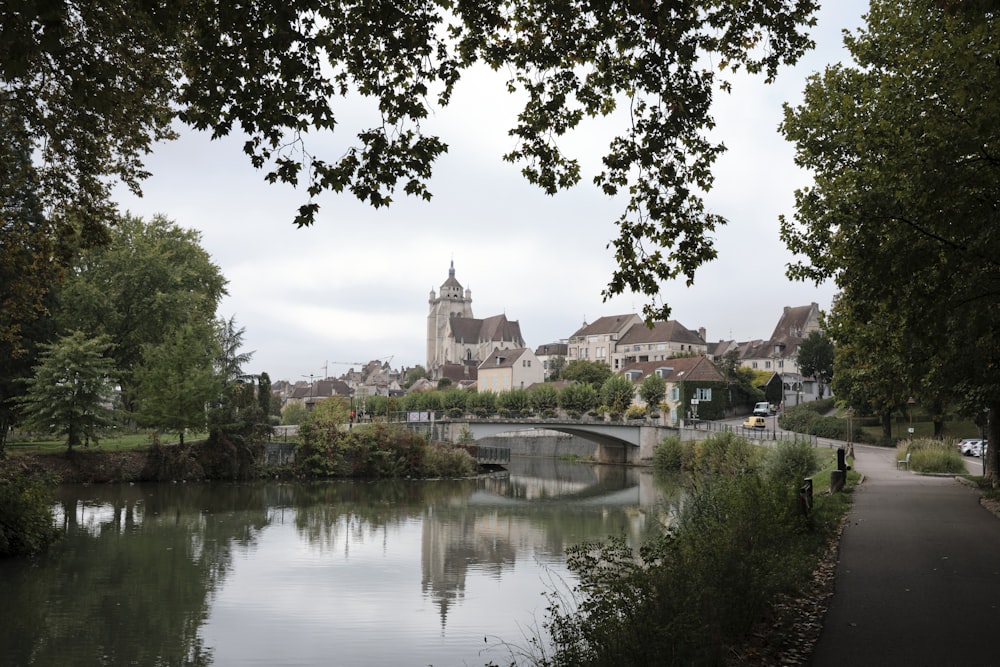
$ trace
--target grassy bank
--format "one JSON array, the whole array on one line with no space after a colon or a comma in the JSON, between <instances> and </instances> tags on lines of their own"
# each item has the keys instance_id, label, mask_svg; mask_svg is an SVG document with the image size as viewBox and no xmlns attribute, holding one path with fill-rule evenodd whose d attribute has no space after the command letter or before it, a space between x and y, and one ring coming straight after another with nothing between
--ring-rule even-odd
<instances>
[{"instance_id":1,"label":"grassy bank","mask_svg":"<svg viewBox=\"0 0 1000 667\"><path fill-rule=\"evenodd\" d=\"M691 491L660 535L634 554L621 537L576 548L569 553L569 564L581 581L572 594L572 604L554 596L545 626L553 640L553 651L535 658L536 664L550 666L588 665L599 666L758 664L761 660L760 636L766 636L771 658L784 654L806 660L798 633L785 631L783 624L797 622L790 599L814 603L815 575L836 541L858 475L850 472L845 493L830 494L823 490L836 463L835 450L816 450L805 442L787 442L773 448L758 447L729 433L702 442L685 444L668 438L656 451L657 467L683 471ZM798 493L806 476L816 480L811 511L804 511Z\"/></svg>"}]
</instances>

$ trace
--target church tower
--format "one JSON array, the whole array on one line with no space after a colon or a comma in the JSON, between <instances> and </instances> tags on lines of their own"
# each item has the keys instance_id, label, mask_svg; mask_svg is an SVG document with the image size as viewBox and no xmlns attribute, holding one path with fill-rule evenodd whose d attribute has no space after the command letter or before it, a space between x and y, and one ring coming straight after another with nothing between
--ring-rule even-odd
<instances>
[{"instance_id":1,"label":"church tower","mask_svg":"<svg viewBox=\"0 0 1000 667\"><path fill-rule=\"evenodd\" d=\"M447 279L440 287L440 296L436 295L434 290L430 290L427 330L427 371L434 375L436 369L444 363L455 363L460 360L449 358L450 319L457 317L473 319L471 290L465 290L455 277L455 267L452 259Z\"/></svg>"}]
</instances>

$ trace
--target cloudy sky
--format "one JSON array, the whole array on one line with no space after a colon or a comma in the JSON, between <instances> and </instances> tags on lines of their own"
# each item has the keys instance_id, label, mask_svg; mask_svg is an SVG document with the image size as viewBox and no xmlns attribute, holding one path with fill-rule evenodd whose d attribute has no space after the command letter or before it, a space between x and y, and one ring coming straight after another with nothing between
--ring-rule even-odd
<instances>
[{"instance_id":1,"label":"cloudy sky","mask_svg":"<svg viewBox=\"0 0 1000 667\"><path fill-rule=\"evenodd\" d=\"M305 195L285 185L268 185L243 155L239 137L211 142L207 134L188 132L179 140L159 146L147 163L154 176L146 182L141 200L121 191L120 207L146 219L160 212L183 227L200 230L204 246L230 283L219 314L245 327L245 349L255 353L247 372L267 371L273 380L342 374L358 362L390 358L394 368L425 363L428 295L445 281L452 260L460 283L472 291L474 315L481 318L502 314L518 322L530 348L568 338L584 323L605 315L640 312L646 297L627 295L602 303L601 293L615 268L609 248L623 204L600 195L590 184L611 125L593 122L564 146L583 161L584 177L575 189L550 197L524 182L518 167L500 159L513 145L505 131L514 124L518 106L504 95L503 76L479 71L462 84L449 108L438 112L424 127L440 133L451 149L436 165L430 204L400 195L390 209L372 210L348 196L323 196L317 225L299 230L291 222ZM729 149L716 163L714 188L707 198L708 208L730 220L715 236L719 259L698 271L691 289L681 283L663 285L662 298L673 307L673 318L690 329L706 327L708 340L768 338L783 308L817 302L824 310L830 306L833 286L789 282L784 269L793 258L779 239L778 216L793 214L793 190L808 184L808 175L793 165L793 148L778 135L782 103L800 101L806 77L845 57L841 32L860 26L867 2L844 0L823 8L812 34L818 46L795 69L785 69L770 87L758 79L734 79L733 94L716 96L716 134ZM351 136L337 134L311 143L313 153L338 155ZM340 117L350 123L352 110L344 108Z\"/></svg>"}]
</instances>

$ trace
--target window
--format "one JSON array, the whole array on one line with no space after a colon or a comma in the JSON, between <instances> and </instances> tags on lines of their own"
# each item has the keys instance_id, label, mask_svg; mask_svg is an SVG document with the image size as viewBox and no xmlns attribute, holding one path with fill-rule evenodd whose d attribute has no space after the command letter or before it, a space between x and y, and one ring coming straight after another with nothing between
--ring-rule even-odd
<instances>
[{"instance_id":1,"label":"window","mask_svg":"<svg viewBox=\"0 0 1000 667\"><path fill-rule=\"evenodd\" d=\"M673 387L670 392L670 401L676 402L680 400L680 395L678 387Z\"/></svg>"},{"instance_id":2,"label":"window","mask_svg":"<svg viewBox=\"0 0 1000 667\"><path fill-rule=\"evenodd\" d=\"M771 367L771 362L769 361L765 361L764 364L764 368L766 369L770 369Z\"/></svg>"},{"instance_id":3,"label":"window","mask_svg":"<svg viewBox=\"0 0 1000 667\"><path fill-rule=\"evenodd\" d=\"M693 397L701 401L712 401L712 392L711 388L697 388L694 393Z\"/></svg>"}]
</instances>

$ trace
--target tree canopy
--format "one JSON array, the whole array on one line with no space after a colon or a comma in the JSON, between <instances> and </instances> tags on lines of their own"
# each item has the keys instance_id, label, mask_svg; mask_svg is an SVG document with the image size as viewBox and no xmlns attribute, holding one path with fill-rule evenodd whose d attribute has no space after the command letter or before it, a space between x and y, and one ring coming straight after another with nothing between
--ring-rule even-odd
<instances>
[{"instance_id":1,"label":"tree canopy","mask_svg":"<svg viewBox=\"0 0 1000 667\"><path fill-rule=\"evenodd\" d=\"M44 432L55 432L66 435L69 449L97 436L98 430L112 424L113 377L114 369L113 361L106 354L110 345L106 337L90 338L81 331L76 331L61 338L56 342L45 346L34 377L29 380L27 392L21 399L28 424Z\"/></svg>"},{"instance_id":2,"label":"tree canopy","mask_svg":"<svg viewBox=\"0 0 1000 667\"><path fill-rule=\"evenodd\" d=\"M782 131L797 147L797 162L814 173L814 185L797 192L795 220L782 220L782 235L791 249L807 258L789 269L792 277L817 280L834 279L840 291L831 334L839 346L836 386L862 383L885 407L919 393L936 396L935 404L952 399L972 415L990 408L992 442L1000 441L1000 290L1000 240L997 206L1000 196L1000 92L997 63L1000 46L1000 15L979 3L945 3L923 0L896 2L877 0L871 4L867 25L845 40L856 66L833 65L810 79L801 106L786 109ZM989 474L997 476L997 448L990 447ZM864 364L840 378L844 363Z\"/></svg>"},{"instance_id":3,"label":"tree canopy","mask_svg":"<svg viewBox=\"0 0 1000 667\"><path fill-rule=\"evenodd\" d=\"M92 336L107 335L113 344L111 351L122 384L123 400L127 409L135 409L135 371L143 361L144 349L161 344L178 327L189 322L197 326L214 322L218 302L225 293L226 280L200 244L200 234L194 230L184 229L160 215L149 221L127 216L120 219L110 231L108 244L84 250L68 272L66 282L58 289L58 308L54 316L63 331L80 328Z\"/></svg>"},{"instance_id":4,"label":"tree canopy","mask_svg":"<svg viewBox=\"0 0 1000 667\"><path fill-rule=\"evenodd\" d=\"M802 375L815 378L818 385L818 398L823 399L825 389L829 384L833 376L834 366L834 346L832 340L822 333L814 330L801 343L798 352L796 362Z\"/></svg>"},{"instance_id":5,"label":"tree canopy","mask_svg":"<svg viewBox=\"0 0 1000 667\"><path fill-rule=\"evenodd\" d=\"M4 5L0 27L0 106L24 121L30 154L37 155L38 195L45 209L61 212L88 228L111 221L110 186L119 181L138 192L147 173L142 160L156 142L173 138L183 124L219 137L235 133L245 138L243 150L267 181L301 186L306 198L294 215L296 225L314 224L321 192L347 193L375 207L389 205L398 191L427 200L434 162L448 149L446 138L427 133L421 124L438 108L446 106L463 75L477 65L510 72L506 91L525 100L509 131L516 144L504 159L521 165L524 177L550 195L582 180L579 157L564 153L559 142L585 119L625 110L620 131L609 143L593 183L602 193L627 199L611 244L618 264L604 292L605 298L629 290L651 297L644 309L648 319L668 319L669 305L656 303L660 282L679 277L692 284L697 267L714 258L713 231L726 220L706 210L702 195L712 187L711 166L725 147L706 138L714 94L728 88L721 76L742 69L773 79L781 65L795 62L812 44L806 33L819 4L814 0L653 2L508 0L453 3L445 0L323 2L319 0L148 3L136 0L20 0ZM337 132L351 100L369 100L371 115L353 137L339 137L335 155L313 154L317 134Z\"/></svg>"}]
</instances>

